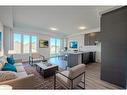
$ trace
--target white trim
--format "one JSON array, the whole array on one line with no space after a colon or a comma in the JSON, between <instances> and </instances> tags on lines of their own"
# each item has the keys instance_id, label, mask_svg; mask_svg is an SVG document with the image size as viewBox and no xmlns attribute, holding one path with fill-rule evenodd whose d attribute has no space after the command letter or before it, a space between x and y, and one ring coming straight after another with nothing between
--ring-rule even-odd
<instances>
[{"instance_id":1,"label":"white trim","mask_svg":"<svg viewBox=\"0 0 127 95\"><path fill-rule=\"evenodd\" d=\"M99 12L99 15L101 15L108 12L112 11L119 8L124 7L122 6L115 6L111 8L103 11Z\"/></svg>"},{"instance_id":2,"label":"white trim","mask_svg":"<svg viewBox=\"0 0 127 95\"><path fill-rule=\"evenodd\" d=\"M21 32L12 32L12 42L13 46L12 46L14 50L14 38L13 34L16 33L21 35L21 52L19 53L15 53L20 55L27 54L31 54L32 52L31 43L32 45L32 36L36 36L37 37L37 41L38 41L38 35L34 34L25 33ZM24 40L23 42L23 37L24 35L28 35L30 38L30 42L29 53L24 53L23 50L23 46L24 48L23 44ZM38 47L36 48L37 50L35 51L38 51ZM38 45L37 43L35 44Z\"/></svg>"}]
</instances>

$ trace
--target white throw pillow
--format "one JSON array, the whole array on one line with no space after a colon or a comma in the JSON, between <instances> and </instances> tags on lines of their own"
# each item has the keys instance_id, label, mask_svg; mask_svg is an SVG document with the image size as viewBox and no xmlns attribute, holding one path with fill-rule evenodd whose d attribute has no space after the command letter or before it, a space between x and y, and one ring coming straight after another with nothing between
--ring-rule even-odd
<instances>
[{"instance_id":1,"label":"white throw pillow","mask_svg":"<svg viewBox=\"0 0 127 95\"><path fill-rule=\"evenodd\" d=\"M0 67L0 71L1 69L4 65L6 62L7 64L7 57L6 56L2 56L1 58L0 56L0 64L1 62Z\"/></svg>"},{"instance_id":2,"label":"white throw pillow","mask_svg":"<svg viewBox=\"0 0 127 95\"><path fill-rule=\"evenodd\" d=\"M17 72L7 71L0 71L0 82L7 81L7 80L16 79L17 78L16 73Z\"/></svg>"},{"instance_id":3,"label":"white throw pillow","mask_svg":"<svg viewBox=\"0 0 127 95\"><path fill-rule=\"evenodd\" d=\"M1 64L0 62L0 72L2 70L3 66L2 62Z\"/></svg>"}]
</instances>

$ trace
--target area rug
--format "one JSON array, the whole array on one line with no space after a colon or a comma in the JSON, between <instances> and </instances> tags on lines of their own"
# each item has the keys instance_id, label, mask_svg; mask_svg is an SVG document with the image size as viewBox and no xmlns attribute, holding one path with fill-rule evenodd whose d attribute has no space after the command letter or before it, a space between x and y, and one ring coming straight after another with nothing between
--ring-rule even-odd
<instances>
[{"instance_id":1,"label":"area rug","mask_svg":"<svg viewBox=\"0 0 127 95\"><path fill-rule=\"evenodd\" d=\"M46 78L44 78L41 74L37 72L35 66L31 66L28 64L24 64L24 67L28 75L29 74L34 74L36 83L35 85L35 89L53 89L54 87L54 80L53 76ZM56 87L56 89L63 89L65 88L61 87L57 82Z\"/></svg>"}]
</instances>

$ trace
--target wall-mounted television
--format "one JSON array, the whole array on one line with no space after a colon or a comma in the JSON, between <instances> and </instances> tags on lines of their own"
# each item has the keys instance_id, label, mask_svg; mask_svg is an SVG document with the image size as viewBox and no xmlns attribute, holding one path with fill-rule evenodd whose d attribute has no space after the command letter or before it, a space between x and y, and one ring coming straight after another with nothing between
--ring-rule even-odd
<instances>
[{"instance_id":1,"label":"wall-mounted television","mask_svg":"<svg viewBox=\"0 0 127 95\"><path fill-rule=\"evenodd\" d=\"M78 46L78 42L76 41L71 41L70 44L70 48L77 48Z\"/></svg>"}]
</instances>

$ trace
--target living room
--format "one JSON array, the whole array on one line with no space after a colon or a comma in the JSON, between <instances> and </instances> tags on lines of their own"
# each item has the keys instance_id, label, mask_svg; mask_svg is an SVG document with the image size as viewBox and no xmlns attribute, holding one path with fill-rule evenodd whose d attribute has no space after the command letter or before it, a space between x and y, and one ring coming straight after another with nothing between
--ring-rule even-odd
<instances>
[{"instance_id":1,"label":"living room","mask_svg":"<svg viewBox=\"0 0 127 95\"><path fill-rule=\"evenodd\" d=\"M105 40L109 35L110 33L106 35L107 32L105 33L107 25L105 27L105 22L102 21L103 15L108 14L108 12L112 14L114 10L122 12L126 12L126 7L118 6L0 6L0 47L1 51L0 52L0 71L0 75L1 79L0 82L0 86L6 87L10 87L12 89L81 89L126 89L126 80L125 75L126 75L124 66L125 66L124 61L119 70L115 70L120 66L112 64L105 64L107 60L108 56L113 59L110 49L109 56L106 52L108 51L106 47L107 45ZM112 73L118 80L111 78ZM117 67L114 71L110 70L114 67ZM117 74L121 74L121 78L116 75ZM115 63L114 59L110 60ZM125 46L124 42L123 44L118 44ZM11 68L9 63L12 63ZM124 36L124 29L123 34Z\"/></svg>"}]
</instances>

